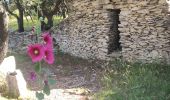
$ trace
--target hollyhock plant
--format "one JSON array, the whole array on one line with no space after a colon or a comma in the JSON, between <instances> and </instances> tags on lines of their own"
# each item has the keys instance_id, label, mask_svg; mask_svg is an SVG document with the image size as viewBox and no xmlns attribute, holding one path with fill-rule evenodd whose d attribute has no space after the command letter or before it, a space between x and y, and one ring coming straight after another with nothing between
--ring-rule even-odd
<instances>
[{"instance_id":1,"label":"hollyhock plant","mask_svg":"<svg viewBox=\"0 0 170 100\"><path fill-rule=\"evenodd\" d=\"M44 61L48 63L49 64L53 64L54 62L53 45L53 39L49 33L50 32L46 32L42 34L44 35L41 34L41 29L39 23L37 26L32 28L32 33L35 33L37 37L36 42L35 44L32 44L28 46L27 51L28 55L31 57L32 61L33 62L35 63L34 66L35 64L34 68L35 72L31 72L30 75L30 79L33 81L38 81L41 86L44 81L43 91L37 92L36 93L36 98L37 96L38 100L42 100L44 99L44 95L50 95L50 85L54 85L56 82L56 80L52 78L50 74L49 75L45 75L43 74L45 70L41 67L43 67L41 63L44 58ZM41 36L44 38L37 38ZM43 39L43 44L42 41L40 39ZM48 74L47 72L46 74Z\"/></svg>"},{"instance_id":2,"label":"hollyhock plant","mask_svg":"<svg viewBox=\"0 0 170 100\"><path fill-rule=\"evenodd\" d=\"M43 39L45 43L45 45L51 48L53 47L53 40L49 33L50 32L46 32L42 35L43 37Z\"/></svg>"},{"instance_id":3,"label":"hollyhock plant","mask_svg":"<svg viewBox=\"0 0 170 100\"><path fill-rule=\"evenodd\" d=\"M42 60L44 56L44 49L42 45L40 44L31 44L33 45L29 45L27 51L28 55L32 58L32 62L37 62Z\"/></svg>"},{"instance_id":4,"label":"hollyhock plant","mask_svg":"<svg viewBox=\"0 0 170 100\"><path fill-rule=\"evenodd\" d=\"M44 49L44 60L49 64L53 64L54 62L54 55L52 49L47 46L45 46Z\"/></svg>"},{"instance_id":5,"label":"hollyhock plant","mask_svg":"<svg viewBox=\"0 0 170 100\"><path fill-rule=\"evenodd\" d=\"M34 81L38 80L36 79L40 80L41 77L44 78L45 78L43 90L42 92L36 92L36 97L40 100L44 99L41 97L45 95L43 94L50 95L50 89L49 85L51 85L55 84L56 81L53 79L48 75L47 76L49 77L46 77L42 76L42 71L41 73L42 69L41 71L42 68L41 63L42 59L49 64L53 64L54 62L53 46L53 42L52 38L48 32L47 32L42 35L43 37L43 42L45 43L41 44L40 44L41 42L38 38L37 42L39 43L29 45L27 51L28 54L31 58L33 63L34 61L35 65L35 72L37 73L31 72L30 75L30 79ZM37 34L37 36L42 36L38 34ZM38 33L37 31L36 33ZM42 81L38 81L40 82Z\"/></svg>"}]
</instances>

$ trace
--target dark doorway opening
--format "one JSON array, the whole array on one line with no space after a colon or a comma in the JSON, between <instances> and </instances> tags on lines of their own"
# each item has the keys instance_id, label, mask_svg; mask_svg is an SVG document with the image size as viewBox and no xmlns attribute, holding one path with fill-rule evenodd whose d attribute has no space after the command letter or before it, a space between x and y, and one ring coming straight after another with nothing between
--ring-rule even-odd
<instances>
[{"instance_id":1,"label":"dark doorway opening","mask_svg":"<svg viewBox=\"0 0 170 100\"><path fill-rule=\"evenodd\" d=\"M108 9L109 13L109 17L110 19L109 20L111 23L109 35L109 39L108 44L109 44L108 49L108 54L110 54L115 51L120 51L121 49L121 45L119 41L120 39L120 33L118 29L120 27L118 25L120 24L119 17L120 11L122 10L118 9Z\"/></svg>"}]
</instances>

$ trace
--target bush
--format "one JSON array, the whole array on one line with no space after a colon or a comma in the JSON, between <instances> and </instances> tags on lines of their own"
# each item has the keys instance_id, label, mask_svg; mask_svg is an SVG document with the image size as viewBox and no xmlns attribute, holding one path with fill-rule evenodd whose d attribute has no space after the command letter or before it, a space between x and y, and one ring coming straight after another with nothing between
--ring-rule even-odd
<instances>
[{"instance_id":1,"label":"bush","mask_svg":"<svg viewBox=\"0 0 170 100\"><path fill-rule=\"evenodd\" d=\"M117 60L109 64L109 67L106 68L105 73L102 79L103 87L104 85L104 90L99 93L95 95L96 100L170 100L170 65L158 64L151 63L153 64L132 63L134 64L124 62L119 60Z\"/></svg>"}]
</instances>

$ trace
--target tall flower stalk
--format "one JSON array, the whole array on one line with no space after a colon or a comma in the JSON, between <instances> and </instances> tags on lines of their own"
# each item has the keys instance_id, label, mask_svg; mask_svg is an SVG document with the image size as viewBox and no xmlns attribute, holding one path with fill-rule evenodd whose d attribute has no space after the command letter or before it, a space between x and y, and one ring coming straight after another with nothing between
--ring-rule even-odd
<instances>
[{"instance_id":1,"label":"tall flower stalk","mask_svg":"<svg viewBox=\"0 0 170 100\"><path fill-rule=\"evenodd\" d=\"M41 31L40 24L41 18L38 19L39 21L34 29L33 34L36 34L36 41L37 39L36 43L32 44L29 44L27 50L28 55L29 55L32 60L32 61L35 65L35 72L32 72L30 73L31 77L30 75L31 80L35 81L38 80L39 84L39 85L43 85L43 91L39 92L36 92L36 97L40 100L44 99L44 95L50 95L50 89L49 85L51 85L55 84L55 80L54 80L49 76L51 75L47 75L43 76L42 73L42 66L41 62L44 61L48 64L53 64L55 59L54 60L53 47L53 41L51 35L50 36L49 32L42 33ZM39 3L38 5L38 9L39 9ZM43 80L41 80L39 79L43 78ZM38 10L37 11L37 16L38 14ZM43 37L41 38L38 37Z\"/></svg>"}]
</instances>

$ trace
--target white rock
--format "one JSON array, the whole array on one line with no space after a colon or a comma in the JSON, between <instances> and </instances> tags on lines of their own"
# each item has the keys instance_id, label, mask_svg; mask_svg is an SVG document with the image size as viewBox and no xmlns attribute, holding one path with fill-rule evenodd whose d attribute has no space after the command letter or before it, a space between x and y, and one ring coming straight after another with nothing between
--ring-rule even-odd
<instances>
[{"instance_id":1,"label":"white rock","mask_svg":"<svg viewBox=\"0 0 170 100\"><path fill-rule=\"evenodd\" d=\"M1 64L0 67L0 72L1 72L6 75L7 75L8 72L14 72L16 69L16 64L15 57L14 56L10 56L6 58L5 58Z\"/></svg>"}]
</instances>

